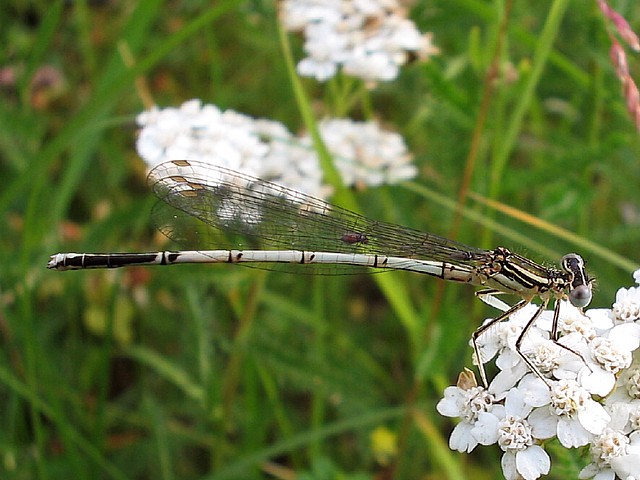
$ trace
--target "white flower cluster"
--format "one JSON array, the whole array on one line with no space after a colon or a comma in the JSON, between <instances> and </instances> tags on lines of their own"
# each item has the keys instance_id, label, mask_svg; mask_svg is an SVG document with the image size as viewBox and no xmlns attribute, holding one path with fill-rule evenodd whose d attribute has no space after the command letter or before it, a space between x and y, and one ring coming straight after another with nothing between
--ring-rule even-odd
<instances>
[{"instance_id":1,"label":"white flower cluster","mask_svg":"<svg viewBox=\"0 0 640 480\"><path fill-rule=\"evenodd\" d=\"M281 4L281 20L288 31L302 31L305 37L304 48L307 57L298 63L297 69L300 75L313 77L322 82L334 76L340 65L346 74L370 81L388 81L397 77L399 68L413 55L423 60L439 52L432 42L432 34L421 34L412 21L408 19L406 9L396 0L284 0Z\"/></svg>"},{"instance_id":2,"label":"white flower cluster","mask_svg":"<svg viewBox=\"0 0 640 480\"><path fill-rule=\"evenodd\" d=\"M319 127L320 133L327 147L334 158L336 167L341 174L343 183L350 186L362 183L371 186L378 186L382 184L393 184L408 179L414 178L417 174L417 168L411 163L412 157L408 151L401 135L393 132L382 130L377 122L356 122L346 119L325 119L320 122ZM306 135L300 139L300 143L307 147L307 152L311 152L312 142L310 137Z\"/></svg>"},{"instance_id":3,"label":"white flower cluster","mask_svg":"<svg viewBox=\"0 0 640 480\"><path fill-rule=\"evenodd\" d=\"M153 108L138 115L137 124L142 127L137 140L137 151L150 168L169 160L197 160L224 167L277 183L319 198L326 198L332 189L322 184L322 172L309 135L293 136L282 123L261 119L257 120L231 110L223 111L213 105L204 105L198 100L191 100L176 108ZM321 122L319 126L321 135L330 153L334 156L336 167L341 174L345 185L363 184L376 186L385 183L393 183L414 177L417 173L402 137L396 133L382 130L377 122L355 122L343 119L329 119Z\"/></svg>"},{"instance_id":4,"label":"white flower cluster","mask_svg":"<svg viewBox=\"0 0 640 480\"><path fill-rule=\"evenodd\" d=\"M589 446L592 462L580 472L579 479L614 480L640 480L640 287L619 289L612 309L592 309L584 313L564 301L560 307L559 328L562 334L558 345L550 339L553 311L544 312L525 337L521 350L545 378L545 381L530 371L515 350L515 343L522 329L535 310L535 306L523 309L481 337L481 355L493 358L499 371L487 389L478 386L472 373L468 369L461 375L457 386L448 387L443 398L437 405L438 412L444 416L461 418L450 436L449 447L462 452L471 452L476 446L497 443L503 452L502 467L505 478L533 480L550 472L551 461L543 446L545 441L554 437L566 448ZM634 276L640 284L640 270Z\"/></svg>"}]
</instances>

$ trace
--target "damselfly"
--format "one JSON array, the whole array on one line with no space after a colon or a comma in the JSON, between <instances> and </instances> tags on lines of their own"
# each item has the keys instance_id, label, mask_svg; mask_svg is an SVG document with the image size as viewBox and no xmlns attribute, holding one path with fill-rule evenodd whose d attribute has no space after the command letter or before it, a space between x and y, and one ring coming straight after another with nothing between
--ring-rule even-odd
<instances>
[{"instance_id":1,"label":"damselfly","mask_svg":"<svg viewBox=\"0 0 640 480\"><path fill-rule=\"evenodd\" d=\"M152 215L158 229L169 238L183 245L193 244L197 250L151 252L147 253L61 253L51 256L47 268L59 270L120 267L135 265L170 265L182 263L253 263L269 269L276 265L289 270L311 264L327 273L345 273L345 269L358 266L381 270L405 270L481 287L475 294L486 303L500 309L504 312L478 328L471 337L483 384L488 385L477 339L490 328L526 306L537 296L542 302L515 342L517 352L533 372L546 381L543 375L520 350L523 338L551 300L555 300L552 330L553 341L557 342L560 301L567 299L578 308L586 307L591 301L591 279L586 275L583 259L574 253L563 256L560 269L546 267L501 247L490 250L479 249L435 235L388 223L371 220L353 212L279 185L224 168L196 161L177 160L159 164L148 176L149 185L160 200L153 209ZM500 294L514 294L522 299L510 307L493 297Z\"/></svg>"}]
</instances>

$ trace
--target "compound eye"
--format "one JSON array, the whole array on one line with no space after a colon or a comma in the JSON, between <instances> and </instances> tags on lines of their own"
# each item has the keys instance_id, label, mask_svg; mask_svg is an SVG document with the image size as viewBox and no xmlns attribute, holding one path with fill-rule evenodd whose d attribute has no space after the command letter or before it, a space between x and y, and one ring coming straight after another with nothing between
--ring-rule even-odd
<instances>
[{"instance_id":1,"label":"compound eye","mask_svg":"<svg viewBox=\"0 0 640 480\"><path fill-rule=\"evenodd\" d=\"M582 308L588 306L592 298L592 294L590 286L585 285L580 285L575 288L569 293L569 299L572 305L578 308Z\"/></svg>"}]
</instances>

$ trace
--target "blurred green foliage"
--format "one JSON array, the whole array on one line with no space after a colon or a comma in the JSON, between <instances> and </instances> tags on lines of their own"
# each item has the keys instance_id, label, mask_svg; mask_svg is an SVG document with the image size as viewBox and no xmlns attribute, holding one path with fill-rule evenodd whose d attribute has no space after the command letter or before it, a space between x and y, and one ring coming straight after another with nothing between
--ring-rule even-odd
<instances>
[{"instance_id":1,"label":"blurred green foliage","mask_svg":"<svg viewBox=\"0 0 640 480\"><path fill-rule=\"evenodd\" d=\"M193 98L254 116L280 120L295 132L305 128L301 113L305 108L317 118L344 112L354 119L376 118L404 135L421 173L413 184L352 192L365 215L449 236L465 170L469 168L470 191L518 208L636 264L640 227L640 143L609 57L608 26L593 1L516 2L502 30L503 3L472 0L413 2L410 15L422 32L431 31L442 53L429 62L407 65L397 80L368 89L355 80L339 76L326 85L302 78L308 104L296 100L278 34L276 5L269 1L144 1L6 2L0 5L0 175L0 336L3 346L0 357L0 478L293 478L318 479L407 478L501 478L498 448L479 448L470 456L447 451L451 422L436 415L434 405L464 366L471 366L470 334L492 311L475 300L471 289L409 274L393 274L382 289L371 276L295 276L229 266L199 266L57 273L44 269L49 255L61 251L139 251L172 248L150 225L149 212L154 200L145 185L145 168L135 151L135 116L151 101L166 107ZM482 223L462 217L456 238L479 247L502 245L551 263L578 245L470 200L463 207ZM597 252L581 251L599 284L592 307L610 307L618 287L632 285L631 271ZM382 463L373 432L382 426L392 431L398 448ZM612 2L637 30L640 26L640 5L633 2ZM562 476L577 476L582 460L553 457ZM418 185L450 202L435 203L413 186ZM497 72L487 96L486 73L495 60ZM301 39L290 34L295 59L301 58ZM632 76L640 78L637 54L629 58ZM473 168L467 167L473 139L477 140ZM509 236L510 230L521 235L526 245Z\"/></svg>"}]
</instances>

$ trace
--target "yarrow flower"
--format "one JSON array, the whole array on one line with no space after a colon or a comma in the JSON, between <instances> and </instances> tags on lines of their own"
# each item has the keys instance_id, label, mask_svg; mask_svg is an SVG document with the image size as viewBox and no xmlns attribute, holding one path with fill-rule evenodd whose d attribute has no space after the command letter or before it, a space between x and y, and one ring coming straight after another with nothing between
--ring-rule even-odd
<instances>
[{"instance_id":1,"label":"yarrow flower","mask_svg":"<svg viewBox=\"0 0 640 480\"><path fill-rule=\"evenodd\" d=\"M592 462L580 471L579 479L614 480L640 480L640 314L640 287L620 288L612 309L593 309L583 312L566 302L561 304L558 328L561 336L557 343L551 339L553 311L544 311L523 339L520 350L538 371L535 375L515 350L515 344L536 308L532 306L521 309L508 320L491 328L477 340L484 363L494 358L499 372L486 390L469 379L471 373L467 369L465 387L448 387L436 410L443 415L461 419L450 436L450 448L470 452L478 445L497 444L503 452L502 469L506 479L534 480L550 472L551 461L544 449L544 441L555 438L566 448L588 446ZM633 276L640 284L640 270Z\"/></svg>"},{"instance_id":2,"label":"yarrow flower","mask_svg":"<svg viewBox=\"0 0 640 480\"><path fill-rule=\"evenodd\" d=\"M511 389L507 394L504 400L504 405L495 406L492 411L480 415L472 432L482 446L497 443L504 453L501 464L506 479L515 479L523 478L529 480L538 478L543 474L547 474L550 469L550 457L538 443L540 439L536 434L528 418L532 407L526 403L523 393L517 389Z\"/></svg>"},{"instance_id":3,"label":"yarrow flower","mask_svg":"<svg viewBox=\"0 0 640 480\"><path fill-rule=\"evenodd\" d=\"M470 452L479 444L479 439L471 434L480 414L490 411L496 405L494 396L482 387L477 386L474 379L470 384L467 380L474 374L467 370L459 375L458 385L445 388L445 397L437 404L436 408L441 415L449 417L460 417L462 421L455 427L451 435L449 443L450 448L462 452Z\"/></svg>"},{"instance_id":4,"label":"yarrow flower","mask_svg":"<svg viewBox=\"0 0 640 480\"><path fill-rule=\"evenodd\" d=\"M335 76L340 66L346 74L370 81L392 81L398 74L399 68L413 56L423 60L439 52L433 45L431 33L421 34L412 21L408 20L406 9L397 0L283 0L281 4L281 20L288 31L302 31L305 37L304 50L308 57L299 62L297 68L300 75L314 77L321 82Z\"/></svg>"},{"instance_id":5,"label":"yarrow flower","mask_svg":"<svg viewBox=\"0 0 640 480\"><path fill-rule=\"evenodd\" d=\"M527 394L528 401L538 407L532 414L529 419L540 438L550 438L557 436L561 444L567 448L579 447L587 444L590 438L590 434L597 435L603 431L610 419L603 406L594 400L589 391L574 380L560 380L551 384L551 389L538 378L528 375L521 381L520 386Z\"/></svg>"},{"instance_id":6,"label":"yarrow flower","mask_svg":"<svg viewBox=\"0 0 640 480\"><path fill-rule=\"evenodd\" d=\"M214 105L203 104L198 100L190 100L176 108L171 107L162 109L154 107L138 115L137 122L141 129L137 141L137 151L150 168L166 161L179 159L196 160L224 167L277 183L319 198L326 198L332 190L322 183L322 172L309 135L294 136L282 123L264 119L256 119L230 110L222 111ZM330 153L334 156L337 169L341 174L345 185L378 185L413 178L418 172L402 138L398 133L383 130L377 122L355 122L345 119L326 119L319 123L320 133Z\"/></svg>"},{"instance_id":7,"label":"yarrow flower","mask_svg":"<svg viewBox=\"0 0 640 480\"><path fill-rule=\"evenodd\" d=\"M635 320L640 319L640 287L630 287L629 289L621 288L616 294L616 299L612 309L616 319L622 322L634 321Z\"/></svg>"}]
</instances>

